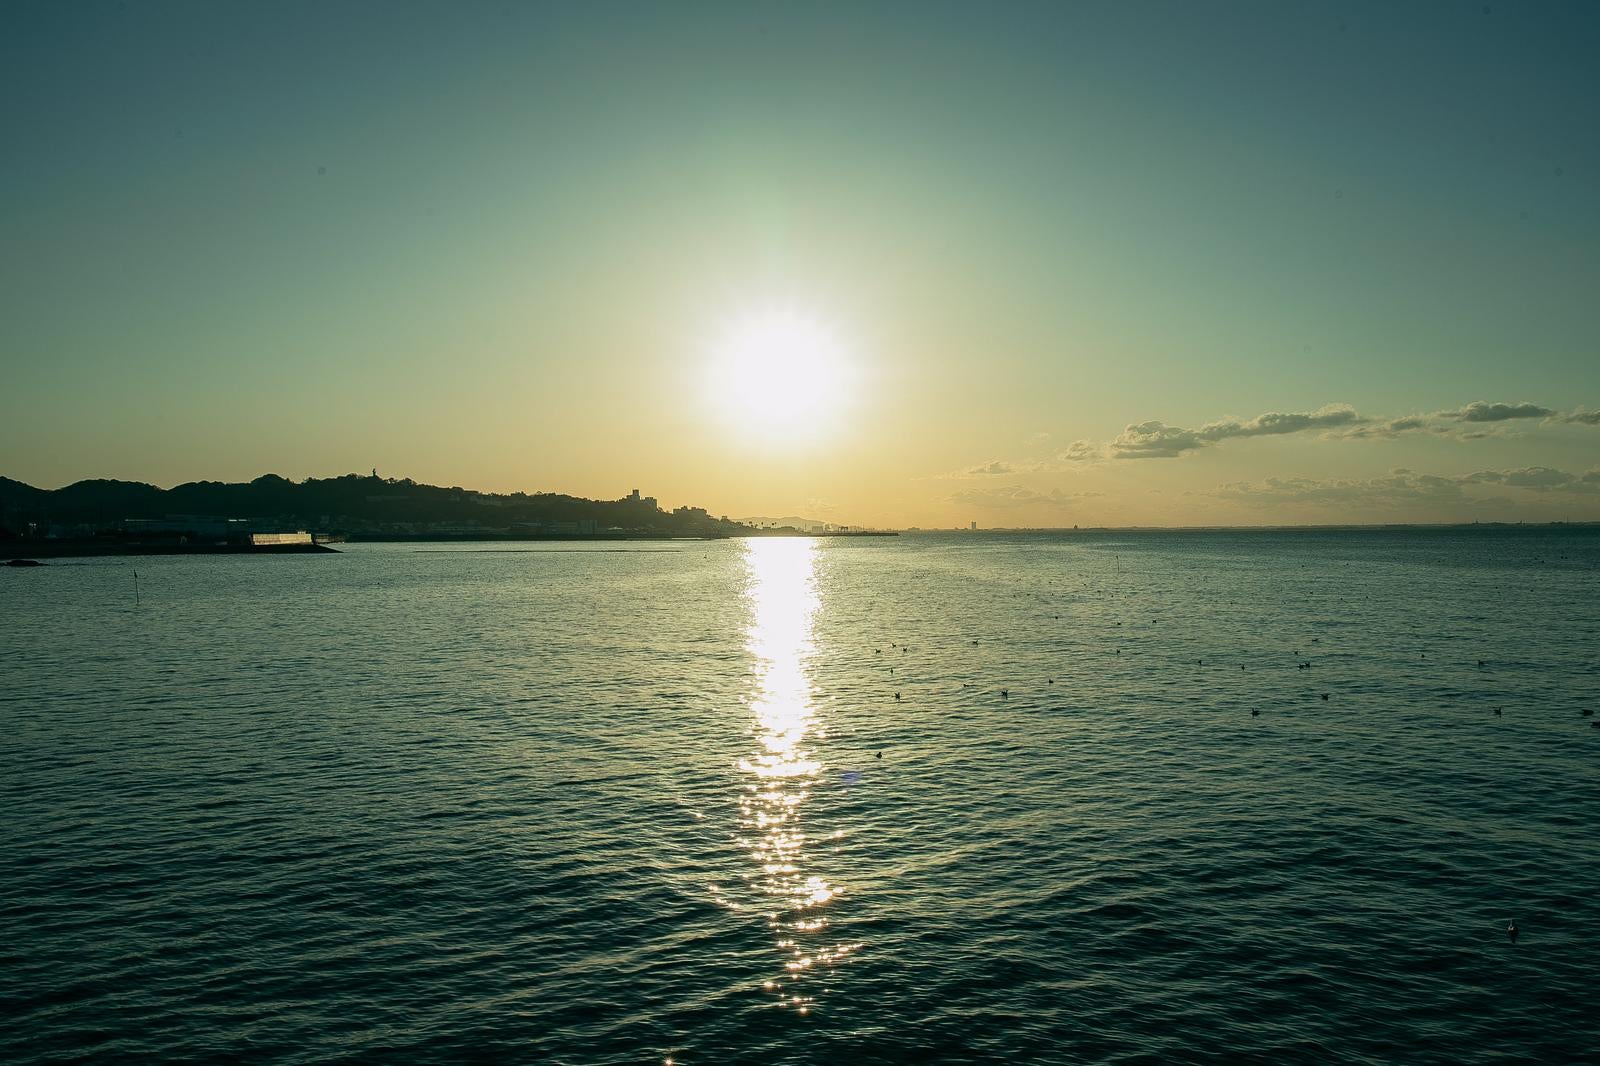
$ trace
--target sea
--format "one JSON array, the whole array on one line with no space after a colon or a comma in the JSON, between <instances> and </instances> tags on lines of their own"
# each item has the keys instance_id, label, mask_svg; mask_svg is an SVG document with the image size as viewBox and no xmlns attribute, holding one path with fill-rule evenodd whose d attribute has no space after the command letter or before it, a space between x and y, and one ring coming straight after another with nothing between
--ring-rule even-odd
<instances>
[{"instance_id":1,"label":"sea","mask_svg":"<svg viewBox=\"0 0 1600 1066\"><path fill-rule=\"evenodd\" d=\"M920 535L609 543L348 544L340 554L80 559L0 573L0 1062L102 1062L699 1064L976 1063L1600 1063L1600 717L1600 532L1573 526L1454 529Z\"/></svg>"}]
</instances>

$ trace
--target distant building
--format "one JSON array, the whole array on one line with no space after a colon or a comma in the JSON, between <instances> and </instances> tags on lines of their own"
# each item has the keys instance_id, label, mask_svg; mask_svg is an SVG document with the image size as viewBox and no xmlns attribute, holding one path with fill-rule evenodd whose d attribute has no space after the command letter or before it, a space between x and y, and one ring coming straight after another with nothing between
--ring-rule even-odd
<instances>
[{"instance_id":1,"label":"distant building","mask_svg":"<svg viewBox=\"0 0 1600 1066\"><path fill-rule=\"evenodd\" d=\"M251 546L268 546L300 544L307 545L314 543L311 533L303 531L281 533L249 533L249 542Z\"/></svg>"},{"instance_id":2,"label":"distant building","mask_svg":"<svg viewBox=\"0 0 1600 1066\"><path fill-rule=\"evenodd\" d=\"M969 523L969 531L976 531L978 527L976 520Z\"/></svg>"}]
</instances>

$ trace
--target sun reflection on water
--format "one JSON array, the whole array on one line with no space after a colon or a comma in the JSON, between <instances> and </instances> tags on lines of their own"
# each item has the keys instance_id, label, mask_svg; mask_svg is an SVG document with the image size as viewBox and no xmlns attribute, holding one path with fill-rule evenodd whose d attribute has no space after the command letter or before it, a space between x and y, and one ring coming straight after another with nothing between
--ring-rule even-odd
<instances>
[{"instance_id":1,"label":"sun reflection on water","mask_svg":"<svg viewBox=\"0 0 1600 1066\"><path fill-rule=\"evenodd\" d=\"M843 889L806 869L807 836L802 821L802 806L821 781L822 765L805 745L807 734L815 729L813 700L806 664L813 651L812 620L819 603L816 585L816 541L804 538L770 538L745 540L750 614L746 645L755 660L757 684L751 707L759 750L738 765L750 777L739 805L743 840L755 862L749 881L763 899L778 948L787 955L784 977L763 982L763 989L778 993L777 1004L808 1013L814 1000L785 986L785 981L820 965L837 962L860 945L820 943L829 923L819 910L839 896Z\"/></svg>"}]
</instances>

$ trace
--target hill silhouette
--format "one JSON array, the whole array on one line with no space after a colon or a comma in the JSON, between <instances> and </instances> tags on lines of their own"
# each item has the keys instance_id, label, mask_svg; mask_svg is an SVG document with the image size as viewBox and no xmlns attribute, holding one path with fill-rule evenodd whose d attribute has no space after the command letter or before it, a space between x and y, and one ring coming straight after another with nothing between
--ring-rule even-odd
<instances>
[{"instance_id":1,"label":"hill silhouette","mask_svg":"<svg viewBox=\"0 0 1600 1066\"><path fill-rule=\"evenodd\" d=\"M144 483L101 479L83 480L53 491L0 476L0 529L11 537L48 531L65 536L124 528L130 523L160 522L174 528L221 519L244 520L256 525L364 534L494 531L547 532L617 530L687 535L724 535L743 532L745 527L688 506L667 513L645 499L594 500L554 493L495 494L422 484L406 479L380 478L375 474L295 481L269 473L246 483L196 481L165 489Z\"/></svg>"}]
</instances>

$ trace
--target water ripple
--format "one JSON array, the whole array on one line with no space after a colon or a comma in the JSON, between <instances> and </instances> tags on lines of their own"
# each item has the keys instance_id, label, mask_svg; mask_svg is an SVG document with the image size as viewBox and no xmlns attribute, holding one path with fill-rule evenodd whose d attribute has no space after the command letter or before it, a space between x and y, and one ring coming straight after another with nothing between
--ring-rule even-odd
<instances>
[{"instance_id":1,"label":"water ripple","mask_svg":"<svg viewBox=\"0 0 1600 1066\"><path fill-rule=\"evenodd\" d=\"M1591 1007L1600 856L1591 828L1600 734L1584 716L1600 683L1600 538L1583 531L904 537L900 542L764 540L661 553L490 554L464 560L375 545L323 557L140 560L142 606L121 603L120 567L64 565L5 575L0 588L0 804L0 1059L25 1064L81 1059L645 1062L1581 1062L1600 1053L1600 1026Z\"/></svg>"}]
</instances>

